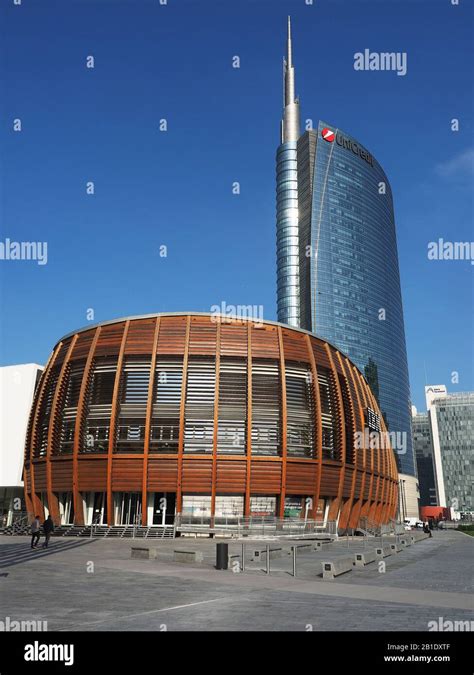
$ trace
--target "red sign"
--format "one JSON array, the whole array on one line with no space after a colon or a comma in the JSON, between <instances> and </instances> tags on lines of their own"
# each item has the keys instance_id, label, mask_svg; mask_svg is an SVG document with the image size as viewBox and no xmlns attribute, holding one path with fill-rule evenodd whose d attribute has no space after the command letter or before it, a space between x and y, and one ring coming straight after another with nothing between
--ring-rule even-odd
<instances>
[{"instance_id":1,"label":"red sign","mask_svg":"<svg viewBox=\"0 0 474 675\"><path fill-rule=\"evenodd\" d=\"M328 128L324 128L321 132L321 134L322 138L328 142L333 142L335 138L335 132L332 130Z\"/></svg>"}]
</instances>

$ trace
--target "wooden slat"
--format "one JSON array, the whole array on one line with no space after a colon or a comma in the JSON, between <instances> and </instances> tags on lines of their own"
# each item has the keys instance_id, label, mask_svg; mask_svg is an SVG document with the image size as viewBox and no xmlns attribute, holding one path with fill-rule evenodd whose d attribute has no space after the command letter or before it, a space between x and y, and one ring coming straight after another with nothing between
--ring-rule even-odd
<instances>
[{"instance_id":1,"label":"wooden slat","mask_svg":"<svg viewBox=\"0 0 474 675\"><path fill-rule=\"evenodd\" d=\"M282 466L279 511L279 517L284 518L284 512L286 493L287 443L287 405L286 382L285 353L282 329L279 325L278 330L279 350L280 372L281 400L281 448Z\"/></svg>"},{"instance_id":2,"label":"wooden slat","mask_svg":"<svg viewBox=\"0 0 474 675\"><path fill-rule=\"evenodd\" d=\"M313 503L311 511L311 517L316 518L317 511L320 495L320 491L322 471L322 427L321 406L318 375L316 363L311 339L309 335L305 336L307 347L307 353L310 365L313 383L315 414L315 428L316 450L317 471L314 492Z\"/></svg>"},{"instance_id":3,"label":"wooden slat","mask_svg":"<svg viewBox=\"0 0 474 675\"><path fill-rule=\"evenodd\" d=\"M177 481L176 504L176 512L179 514L182 510L182 489L183 467L184 438L185 418L185 410L188 366L189 356L190 330L191 320L191 316L187 316L184 351L183 364L182 385L181 389L180 412L179 434L178 447L178 474Z\"/></svg>"},{"instance_id":4,"label":"wooden slat","mask_svg":"<svg viewBox=\"0 0 474 675\"><path fill-rule=\"evenodd\" d=\"M215 361L215 389L213 427L213 448L212 452L213 456L212 465L212 477L211 500L211 517L214 518L215 512L216 491L217 481L217 457L218 435L219 403L220 373L220 352L221 330L221 325L219 321L217 324Z\"/></svg>"},{"instance_id":5,"label":"wooden slat","mask_svg":"<svg viewBox=\"0 0 474 675\"><path fill-rule=\"evenodd\" d=\"M116 437L116 426L118 415L119 397L121 374L123 361L129 328L131 320L127 320L124 325L118 357L112 397L111 414L109 429L108 458L107 459L107 517L109 525L114 525L113 492L113 469L114 453Z\"/></svg>"},{"instance_id":6,"label":"wooden slat","mask_svg":"<svg viewBox=\"0 0 474 675\"><path fill-rule=\"evenodd\" d=\"M51 464L52 446L55 433L55 429L60 413L58 409L58 404L61 398L63 391L65 376L67 372L71 355L78 338L76 333L71 340L64 360L62 364L53 398L48 429L47 450L46 454L47 482L48 508L53 521L56 525L60 524L59 506L56 494L53 490L52 485L52 475Z\"/></svg>"},{"instance_id":7,"label":"wooden slat","mask_svg":"<svg viewBox=\"0 0 474 675\"><path fill-rule=\"evenodd\" d=\"M251 481L252 457L252 342L251 323L248 321L247 328L247 417L246 440L246 482L244 506L244 515L249 517L250 513Z\"/></svg>"},{"instance_id":8,"label":"wooden slat","mask_svg":"<svg viewBox=\"0 0 474 675\"><path fill-rule=\"evenodd\" d=\"M337 423L339 428L340 448L340 454L341 466L339 470L339 482L337 499L332 501L328 516L329 520L335 520L340 510L341 505L344 482L346 459L345 417L341 390L337 372L332 353L332 348L325 343L325 347L333 376L338 404L339 414L337 417Z\"/></svg>"},{"instance_id":9,"label":"wooden slat","mask_svg":"<svg viewBox=\"0 0 474 675\"><path fill-rule=\"evenodd\" d=\"M347 504L347 509L340 523L341 528L349 527L351 512L354 501L357 470L357 455L358 451L355 447L354 438L350 439L346 439L346 449L349 442L354 450L354 469L351 482L350 495ZM340 352L336 352L337 359L343 376L350 393L347 372L345 368L345 364ZM353 400L350 394L348 398L353 421L354 421L353 432L357 431L356 414Z\"/></svg>"},{"instance_id":10,"label":"wooden slat","mask_svg":"<svg viewBox=\"0 0 474 675\"><path fill-rule=\"evenodd\" d=\"M353 506L349 522L349 526L355 528L359 522L360 514L363 502L363 495L366 476L365 468L366 462L366 458L365 441L363 447L357 450L356 459L356 477L359 470L361 478L359 493L354 496L358 500ZM352 383L354 392L356 396L355 405L359 418L359 423L355 427L363 433L365 424L364 413L359 394L358 388L355 382L352 364L348 360L345 356L346 372Z\"/></svg>"},{"instance_id":11,"label":"wooden slat","mask_svg":"<svg viewBox=\"0 0 474 675\"><path fill-rule=\"evenodd\" d=\"M151 428L153 404L153 396L154 388L157 353L157 349L160 327L160 318L158 317L155 322L151 358L147 402L145 428L144 452L143 465L142 488L142 525L147 526L147 510L148 492L147 488L148 482L148 467L149 451Z\"/></svg>"},{"instance_id":12,"label":"wooden slat","mask_svg":"<svg viewBox=\"0 0 474 675\"><path fill-rule=\"evenodd\" d=\"M44 518L45 513L43 504L36 494L35 475L34 456L35 444L37 437L37 424L42 402L49 380L52 369L61 350L63 342L59 342L50 356L40 381L38 394L35 405L35 409L31 431L30 460L30 479L31 489L30 498L32 507L35 515L39 515Z\"/></svg>"},{"instance_id":13,"label":"wooden slat","mask_svg":"<svg viewBox=\"0 0 474 675\"><path fill-rule=\"evenodd\" d=\"M86 396L92 364L95 355L95 351L101 332L101 326L98 326L95 331L84 369L80 390L77 409L74 433L73 452L73 482L72 486L74 510L74 523L80 525L84 525L84 515L82 505L80 502L80 498L78 482L78 461L79 447L81 440L83 420L84 409L86 401Z\"/></svg>"}]
</instances>

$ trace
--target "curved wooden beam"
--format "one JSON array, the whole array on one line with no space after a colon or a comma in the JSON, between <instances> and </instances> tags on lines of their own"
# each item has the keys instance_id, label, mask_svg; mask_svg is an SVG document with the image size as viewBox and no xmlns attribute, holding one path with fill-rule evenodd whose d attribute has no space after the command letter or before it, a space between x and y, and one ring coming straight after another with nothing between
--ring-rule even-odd
<instances>
[{"instance_id":1,"label":"curved wooden beam","mask_svg":"<svg viewBox=\"0 0 474 675\"><path fill-rule=\"evenodd\" d=\"M56 526L60 524L60 518L58 502L56 494L52 488L52 467L51 458L53 441L58 420L58 405L63 393L64 381L69 367L71 355L78 338L77 332L71 340L67 353L61 367L53 398L48 429L47 452L46 457L47 461L46 466L47 490L49 511Z\"/></svg>"},{"instance_id":2,"label":"curved wooden beam","mask_svg":"<svg viewBox=\"0 0 474 675\"><path fill-rule=\"evenodd\" d=\"M148 479L148 466L151 426L152 418L154 385L156 373L157 348L160 326L160 318L157 317L155 325L152 352L151 357L147 401L145 428L144 451L143 465L142 488L142 525L147 526Z\"/></svg>"}]
</instances>

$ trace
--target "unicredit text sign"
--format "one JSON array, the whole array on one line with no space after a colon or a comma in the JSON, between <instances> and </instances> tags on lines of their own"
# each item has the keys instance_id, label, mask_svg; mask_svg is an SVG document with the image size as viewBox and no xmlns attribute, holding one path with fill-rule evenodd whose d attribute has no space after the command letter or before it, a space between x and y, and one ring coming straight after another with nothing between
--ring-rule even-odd
<instances>
[{"instance_id":1,"label":"unicredit text sign","mask_svg":"<svg viewBox=\"0 0 474 675\"><path fill-rule=\"evenodd\" d=\"M373 159L372 155L354 141L344 136L339 132L336 133L332 130L328 128L324 128L321 133L322 138L329 143L335 141L339 145L359 156L372 166L373 166Z\"/></svg>"}]
</instances>

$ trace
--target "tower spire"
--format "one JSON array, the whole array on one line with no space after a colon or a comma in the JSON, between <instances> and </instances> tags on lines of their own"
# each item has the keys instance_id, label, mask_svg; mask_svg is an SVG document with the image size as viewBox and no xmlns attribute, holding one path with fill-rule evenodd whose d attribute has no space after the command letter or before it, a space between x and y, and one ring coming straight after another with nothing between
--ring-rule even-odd
<instances>
[{"instance_id":1,"label":"tower spire","mask_svg":"<svg viewBox=\"0 0 474 675\"><path fill-rule=\"evenodd\" d=\"M287 61L288 67L292 67L292 54L291 33L291 18L292 17L288 16L288 23L287 44Z\"/></svg>"},{"instance_id":2,"label":"tower spire","mask_svg":"<svg viewBox=\"0 0 474 675\"><path fill-rule=\"evenodd\" d=\"M295 77L292 52L291 19L288 15L288 24L287 43L286 58L284 61L284 107L283 116L281 124L281 143L298 140L299 135L299 102L295 95Z\"/></svg>"}]
</instances>

